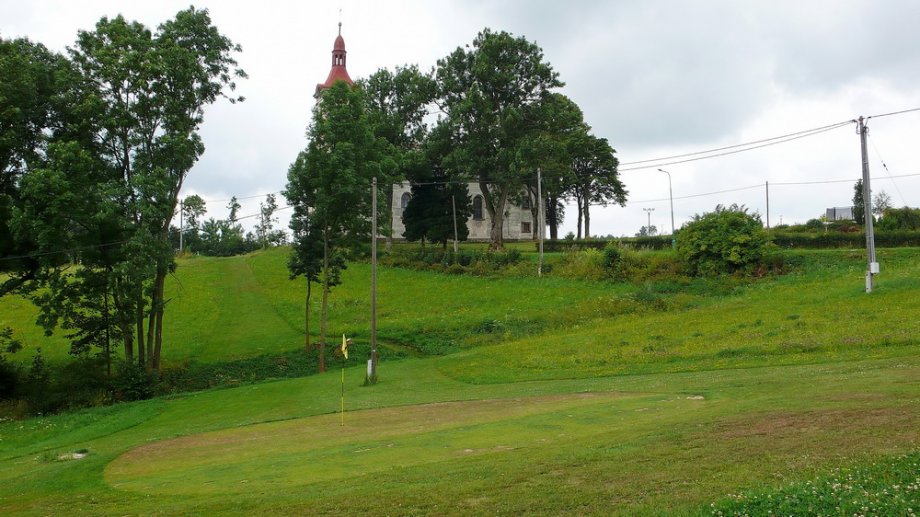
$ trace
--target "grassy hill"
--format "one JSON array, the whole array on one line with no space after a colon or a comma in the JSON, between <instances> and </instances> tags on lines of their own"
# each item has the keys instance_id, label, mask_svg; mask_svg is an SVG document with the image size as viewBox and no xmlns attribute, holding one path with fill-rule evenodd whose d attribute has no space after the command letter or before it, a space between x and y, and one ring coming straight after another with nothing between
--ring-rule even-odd
<instances>
[{"instance_id":1,"label":"grassy hill","mask_svg":"<svg viewBox=\"0 0 920 517\"><path fill-rule=\"evenodd\" d=\"M340 373L251 384L22 421L0 423L0 512L7 514L336 514L438 515L443 514L709 514L730 506L729 495L759 489L769 496L791 493L805 502L789 513L806 513L814 501L806 484L842 469L898 464L891 475L873 474L879 493L836 501L844 514L918 507L919 491L896 476L920 477L920 468L911 455L920 440L920 350L917 343L920 276L920 250L881 250L882 274L874 294L862 293L863 255L848 251L803 252L789 257L793 273L745 284L731 279L612 284L530 278L482 278L390 269L380 272L380 340L391 350L411 350L416 357L381 363L381 384L362 388L363 367L346 368L344 427L339 413ZM167 363L224 361L302 348L303 286L286 278L283 251L275 250L242 257L184 259L169 288ZM353 264L333 295L332 330L367 341L368 267ZM21 321L29 307L4 299L2 320L12 315L30 347L40 344L49 355L64 354ZM905 506L883 506L882 490L905 501Z\"/></svg>"}]
</instances>

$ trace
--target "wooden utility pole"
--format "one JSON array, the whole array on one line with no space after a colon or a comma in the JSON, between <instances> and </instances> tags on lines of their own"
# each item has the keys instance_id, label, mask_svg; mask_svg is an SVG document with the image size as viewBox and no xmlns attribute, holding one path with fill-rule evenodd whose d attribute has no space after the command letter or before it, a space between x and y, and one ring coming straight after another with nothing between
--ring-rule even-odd
<instances>
[{"instance_id":1,"label":"wooden utility pole","mask_svg":"<svg viewBox=\"0 0 920 517\"><path fill-rule=\"evenodd\" d=\"M861 115L858 120L861 147L864 215L865 223L864 227L866 238L868 269L866 275L866 284L865 288L867 293L871 293L874 287L874 275L879 273L879 265L876 259L876 254L874 238L874 231L872 213L872 206L868 156L867 149L867 129L864 118Z\"/></svg>"},{"instance_id":2,"label":"wooden utility pole","mask_svg":"<svg viewBox=\"0 0 920 517\"><path fill-rule=\"evenodd\" d=\"M538 277L542 277L542 273L544 256L544 200L542 194L542 168L537 168L537 195L538 211L537 232L538 230L539 248Z\"/></svg>"},{"instance_id":3,"label":"wooden utility pole","mask_svg":"<svg viewBox=\"0 0 920 517\"><path fill-rule=\"evenodd\" d=\"M371 357L369 362L368 375L368 382L375 383L377 379L377 366L378 358L376 334L376 311L377 277L377 179L375 175L372 181L372 228L371 287Z\"/></svg>"}]
</instances>

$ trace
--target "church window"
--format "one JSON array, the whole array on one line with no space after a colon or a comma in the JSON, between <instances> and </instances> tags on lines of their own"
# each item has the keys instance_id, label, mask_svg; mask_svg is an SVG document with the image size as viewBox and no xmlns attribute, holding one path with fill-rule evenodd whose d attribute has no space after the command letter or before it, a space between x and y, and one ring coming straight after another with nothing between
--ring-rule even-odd
<instances>
[{"instance_id":1,"label":"church window","mask_svg":"<svg viewBox=\"0 0 920 517\"><path fill-rule=\"evenodd\" d=\"M523 199L521 206L521 208L525 210L529 210L531 207L531 202L529 197L527 197Z\"/></svg>"},{"instance_id":2,"label":"church window","mask_svg":"<svg viewBox=\"0 0 920 517\"><path fill-rule=\"evenodd\" d=\"M403 193L400 202L401 214L404 214L405 211L411 198L410 194L408 193Z\"/></svg>"},{"instance_id":3,"label":"church window","mask_svg":"<svg viewBox=\"0 0 920 517\"><path fill-rule=\"evenodd\" d=\"M531 232L531 222L521 222L521 233L524 234L530 234Z\"/></svg>"},{"instance_id":4,"label":"church window","mask_svg":"<svg viewBox=\"0 0 920 517\"><path fill-rule=\"evenodd\" d=\"M472 207L472 216L474 220L483 220L483 197L478 195L473 198Z\"/></svg>"}]
</instances>

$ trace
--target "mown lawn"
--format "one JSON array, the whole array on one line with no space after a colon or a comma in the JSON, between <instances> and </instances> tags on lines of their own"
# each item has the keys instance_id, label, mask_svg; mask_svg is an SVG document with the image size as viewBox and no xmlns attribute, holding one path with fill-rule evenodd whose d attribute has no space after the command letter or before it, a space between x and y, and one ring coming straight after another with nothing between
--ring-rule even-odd
<instances>
[{"instance_id":1,"label":"mown lawn","mask_svg":"<svg viewBox=\"0 0 920 517\"><path fill-rule=\"evenodd\" d=\"M794 273L751 283L659 281L640 285L575 282L549 278L481 278L385 269L381 276L381 340L426 354L452 353L381 363L381 383L362 388L363 368L345 369L347 414L341 426L339 371L291 380L265 382L27 420L0 422L0 514L144 515L212 514L345 515L531 515L705 515L734 509L725 498L791 498L835 472L867 472L882 492L888 471L872 464L892 464L909 478L916 462L895 459L917 450L920 431L920 348L916 343L919 265L917 250L881 250L883 273L873 295L862 293L862 258L858 251L804 252L790 255ZM283 276L284 254L272 252L231 259L184 260L174 283L170 333L178 344L167 355L170 361L207 360L301 347L302 287ZM333 331L366 336L367 266L353 265L334 294ZM920 506L918 491L900 491L895 513ZM807 513L809 502L790 513Z\"/></svg>"}]
</instances>

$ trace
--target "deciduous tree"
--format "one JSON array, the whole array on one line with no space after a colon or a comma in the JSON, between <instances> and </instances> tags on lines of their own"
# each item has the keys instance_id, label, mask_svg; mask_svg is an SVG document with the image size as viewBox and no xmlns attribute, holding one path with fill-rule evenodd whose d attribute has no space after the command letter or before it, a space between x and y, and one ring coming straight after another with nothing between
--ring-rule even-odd
<instances>
[{"instance_id":1,"label":"deciduous tree","mask_svg":"<svg viewBox=\"0 0 920 517\"><path fill-rule=\"evenodd\" d=\"M523 116L530 107L543 101L552 90L562 86L557 74L545 60L541 49L534 43L508 33L483 29L469 47L460 47L437 63L435 74L438 85L437 103L443 112L450 131L452 150L445 160L446 168L459 176L478 181L492 225L490 233L490 249L503 248L502 228L506 203L523 190L527 178L533 176L535 171L518 160L519 152L531 134L535 122Z\"/></svg>"}]
</instances>

